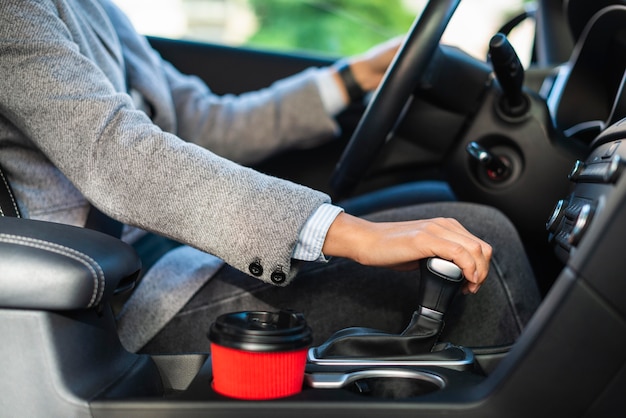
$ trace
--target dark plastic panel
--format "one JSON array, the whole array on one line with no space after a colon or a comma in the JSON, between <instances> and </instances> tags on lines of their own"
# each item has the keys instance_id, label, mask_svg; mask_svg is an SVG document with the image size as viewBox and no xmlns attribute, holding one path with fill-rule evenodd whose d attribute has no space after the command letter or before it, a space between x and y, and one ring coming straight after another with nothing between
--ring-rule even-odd
<instances>
[{"instance_id":1,"label":"dark plastic panel","mask_svg":"<svg viewBox=\"0 0 626 418\"><path fill-rule=\"evenodd\" d=\"M132 354L122 348L117 337L112 315L106 311L99 314L94 310L63 314L38 311L0 309L0 333L2 340L0 347L0 370L2 370L0 382L0 415L10 417L91 417L89 401L98 397L110 397L153 396L162 394L161 380L156 367L149 357Z\"/></svg>"},{"instance_id":2,"label":"dark plastic panel","mask_svg":"<svg viewBox=\"0 0 626 418\"><path fill-rule=\"evenodd\" d=\"M614 102L621 91L622 79L626 62L626 30L623 23L626 18L626 6L613 6L604 10L597 15L583 34L583 37L577 46L570 63L571 71L561 95L557 111L555 115L556 125L562 129L568 129L580 123L597 120L603 122L608 122Z\"/></svg>"},{"instance_id":3,"label":"dark plastic panel","mask_svg":"<svg viewBox=\"0 0 626 418\"><path fill-rule=\"evenodd\" d=\"M326 57L303 53L299 54L289 54L262 50L230 47L221 45L199 42L151 37L149 40L152 46L160 53L163 58L172 63L183 73L197 75L205 81L215 93L220 94L231 93L236 94L258 89L265 87L277 80L312 66L321 66L330 64L336 60L331 57Z\"/></svg>"}]
</instances>

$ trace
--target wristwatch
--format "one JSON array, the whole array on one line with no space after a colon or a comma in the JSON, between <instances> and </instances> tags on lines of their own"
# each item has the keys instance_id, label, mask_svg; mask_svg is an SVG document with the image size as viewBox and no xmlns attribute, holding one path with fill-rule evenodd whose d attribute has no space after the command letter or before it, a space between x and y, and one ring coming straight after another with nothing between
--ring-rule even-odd
<instances>
[{"instance_id":1,"label":"wristwatch","mask_svg":"<svg viewBox=\"0 0 626 418\"><path fill-rule=\"evenodd\" d=\"M348 93L349 98L351 102L356 102L362 100L366 93L357 82L351 69L348 61L343 60L343 61L338 62L336 67L339 75Z\"/></svg>"}]
</instances>

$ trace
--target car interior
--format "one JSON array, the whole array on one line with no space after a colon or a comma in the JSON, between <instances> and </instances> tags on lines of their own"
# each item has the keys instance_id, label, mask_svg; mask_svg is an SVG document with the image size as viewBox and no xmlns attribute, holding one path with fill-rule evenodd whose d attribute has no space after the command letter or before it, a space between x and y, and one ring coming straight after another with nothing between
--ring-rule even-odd
<instances>
[{"instance_id":1,"label":"car interior","mask_svg":"<svg viewBox=\"0 0 626 418\"><path fill-rule=\"evenodd\" d=\"M621 177L626 156L626 3L618 0L538 0L531 12L524 10L490 40L488 57L482 61L440 41L461 0L432 0L421 10L377 92L339 115L343 138L311 150L291 150L257 164L253 168L325 191L338 202L361 199L369 209L397 205L399 201L370 202L375 191L409 185L432 200L451 198L494 206L506 214L519 231L543 295L542 303L518 341L507 347L460 347L445 341L396 350L397 339L411 336L411 323L403 336L386 335L382 347L370 330L348 329L308 352L304 383L301 393L270 401L243 401L222 396L212 389L211 353L130 353L120 343L111 306L132 290L143 267L133 248L110 235L94 230L22 218L11 194L10 185L1 170L0 215L0 415L38 417L316 417L320 416L399 417L436 417L621 416L626 408L626 282L622 282L626 264L622 249L626 227L626 179ZM308 55L229 47L194 41L150 37L151 45L183 72L199 75L218 93L236 93L259 88L312 65L327 65L334 60ZM531 66L524 69L506 36L509 29L526 18L536 22ZM448 285L436 277L425 281L416 310L430 305L431 292ZM358 353L344 341L360 343Z\"/></svg>"}]
</instances>

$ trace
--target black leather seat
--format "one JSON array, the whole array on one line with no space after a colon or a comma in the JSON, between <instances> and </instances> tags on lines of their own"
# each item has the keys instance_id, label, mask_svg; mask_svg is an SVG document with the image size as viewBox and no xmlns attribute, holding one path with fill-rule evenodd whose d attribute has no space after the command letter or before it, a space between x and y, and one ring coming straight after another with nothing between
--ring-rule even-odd
<instances>
[{"instance_id":1,"label":"black leather seat","mask_svg":"<svg viewBox=\"0 0 626 418\"><path fill-rule=\"evenodd\" d=\"M113 294L131 288L141 268L141 263L133 248L110 236L87 229L54 223L11 217L0 217L0 269L3 273L0 282L0 308L36 309L49 310L67 310L86 309L96 307L110 298Z\"/></svg>"},{"instance_id":2,"label":"black leather seat","mask_svg":"<svg viewBox=\"0 0 626 418\"><path fill-rule=\"evenodd\" d=\"M2 374L0 381L0 403L3 416L91 416L90 403L93 399L126 396L158 395L163 392L162 379L152 357L130 353L122 347L117 336L115 321L108 303L115 293L131 288L142 264L132 247L108 235L88 229L15 217L0 216L0 333L2 340L0 347L0 367Z\"/></svg>"}]
</instances>

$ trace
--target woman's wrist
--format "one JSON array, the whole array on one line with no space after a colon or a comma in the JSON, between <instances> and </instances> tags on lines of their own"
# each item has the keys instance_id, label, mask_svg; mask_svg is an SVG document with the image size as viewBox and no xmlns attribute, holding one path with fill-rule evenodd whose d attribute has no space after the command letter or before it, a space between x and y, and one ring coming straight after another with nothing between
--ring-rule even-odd
<instances>
[{"instance_id":1,"label":"woman's wrist","mask_svg":"<svg viewBox=\"0 0 626 418\"><path fill-rule=\"evenodd\" d=\"M339 79L344 89L347 96L348 102L357 102L363 99L366 93L367 93L355 76L350 62L346 60L342 60L335 64L335 68Z\"/></svg>"},{"instance_id":2,"label":"woman's wrist","mask_svg":"<svg viewBox=\"0 0 626 418\"><path fill-rule=\"evenodd\" d=\"M360 258L359 253L362 244L367 241L366 227L369 221L353 216L344 212L339 214L329 228L323 246L322 251L326 256L330 256L348 258L358 262Z\"/></svg>"}]
</instances>

